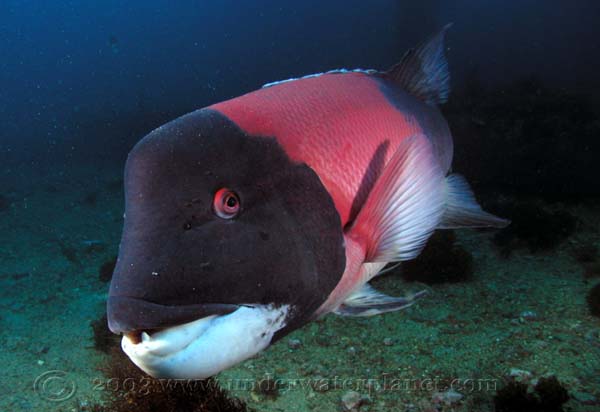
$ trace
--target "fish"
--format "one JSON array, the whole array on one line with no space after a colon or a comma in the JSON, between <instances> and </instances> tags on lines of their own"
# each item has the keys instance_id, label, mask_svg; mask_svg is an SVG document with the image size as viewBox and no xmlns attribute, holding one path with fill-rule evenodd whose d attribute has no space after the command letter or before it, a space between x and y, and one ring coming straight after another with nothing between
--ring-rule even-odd
<instances>
[{"instance_id":1,"label":"fish","mask_svg":"<svg viewBox=\"0 0 600 412\"><path fill-rule=\"evenodd\" d=\"M107 300L108 325L112 332L122 335L121 348L137 366L150 375L163 378L205 379L252 357L291 332L328 313L359 317L393 312L409 307L425 295L425 291L392 297L374 289L368 282L392 262L403 262L417 257L435 230L474 227L502 228L510 222L481 209L464 177L451 172L453 143L449 127L438 107L447 100L451 85L445 51L447 26L408 53L389 70L337 70L271 83L257 90L186 114L157 128L139 141L129 153L125 167L125 214L118 257Z\"/></svg>"}]
</instances>

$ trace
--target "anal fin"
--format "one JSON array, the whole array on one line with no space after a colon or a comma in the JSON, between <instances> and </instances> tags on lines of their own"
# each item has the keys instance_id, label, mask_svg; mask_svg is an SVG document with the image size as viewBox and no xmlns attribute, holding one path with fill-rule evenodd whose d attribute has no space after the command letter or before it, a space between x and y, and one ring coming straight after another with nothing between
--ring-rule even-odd
<instances>
[{"instance_id":1,"label":"anal fin","mask_svg":"<svg viewBox=\"0 0 600 412\"><path fill-rule=\"evenodd\" d=\"M333 313L344 316L365 317L372 316L384 313L401 310L411 306L428 292L425 290L420 291L415 294L403 297L394 297L383 294L372 287L366 282L361 288L351 294Z\"/></svg>"},{"instance_id":2,"label":"anal fin","mask_svg":"<svg viewBox=\"0 0 600 412\"><path fill-rule=\"evenodd\" d=\"M498 217L490 213L484 211L477 202L473 193L464 177L457 174L448 175L445 182L446 192L445 210L440 223L437 228L440 229L451 229L471 227L483 227L502 228L510 224L509 220Z\"/></svg>"}]
</instances>

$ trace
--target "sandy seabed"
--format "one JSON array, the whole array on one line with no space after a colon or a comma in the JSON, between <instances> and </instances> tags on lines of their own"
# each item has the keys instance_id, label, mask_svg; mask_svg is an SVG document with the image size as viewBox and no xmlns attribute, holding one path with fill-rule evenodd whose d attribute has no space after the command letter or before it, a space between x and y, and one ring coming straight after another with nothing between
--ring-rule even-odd
<instances>
[{"instance_id":1,"label":"sandy seabed","mask_svg":"<svg viewBox=\"0 0 600 412\"><path fill-rule=\"evenodd\" d=\"M431 294L406 311L362 319L328 316L291 334L257 357L217 376L220 385L258 411L342 411L342 397L355 390L360 395L358 411L493 411L493 396L512 374L529 383L554 374L573 396L565 408L572 411L598 411L600 400L600 320L589 315L584 296L599 279L585 279L582 266L573 256L572 250L583 243L600 243L600 207L589 205L560 206L579 219L577 231L555 250L532 254L526 249L518 249L505 259L491 243L493 232L468 230L456 231L458 242L474 256L474 276L467 282L429 286L405 282L396 274L386 275L373 281L375 287L393 296L427 287ZM80 165L63 172L38 173L24 169L9 172L2 194L9 204L0 214L0 363L4 369L0 377L0 411L79 411L110 397L112 391L122 390L123 382L110 381L100 370L108 357L95 349L91 322L102 316L109 285L98 278L99 267L117 254L123 211L121 169ZM268 396L255 389L256 382L265 378L278 382L277 396Z\"/></svg>"}]
</instances>

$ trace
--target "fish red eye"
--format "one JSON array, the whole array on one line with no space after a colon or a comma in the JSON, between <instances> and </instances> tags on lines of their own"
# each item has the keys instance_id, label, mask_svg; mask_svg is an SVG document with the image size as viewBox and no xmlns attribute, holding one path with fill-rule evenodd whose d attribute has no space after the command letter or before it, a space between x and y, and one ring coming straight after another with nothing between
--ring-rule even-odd
<instances>
[{"instance_id":1,"label":"fish red eye","mask_svg":"<svg viewBox=\"0 0 600 412\"><path fill-rule=\"evenodd\" d=\"M215 213L220 217L224 219L230 219L236 216L240 209L240 203L239 196L235 192L227 188L223 188L218 190L215 194L213 202L213 208Z\"/></svg>"}]
</instances>

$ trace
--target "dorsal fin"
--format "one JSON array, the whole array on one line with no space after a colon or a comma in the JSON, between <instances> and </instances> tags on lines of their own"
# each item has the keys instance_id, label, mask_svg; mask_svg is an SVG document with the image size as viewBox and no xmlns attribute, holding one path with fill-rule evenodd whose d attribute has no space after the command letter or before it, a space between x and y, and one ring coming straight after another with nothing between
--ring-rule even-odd
<instances>
[{"instance_id":1,"label":"dorsal fin","mask_svg":"<svg viewBox=\"0 0 600 412\"><path fill-rule=\"evenodd\" d=\"M400 62L390 68L387 72L383 73L383 77L393 82L411 94L429 104L441 104L446 102L450 91L450 79L447 61L445 55L445 35L451 23L445 26L435 35L415 49L411 49L405 54Z\"/></svg>"}]
</instances>

